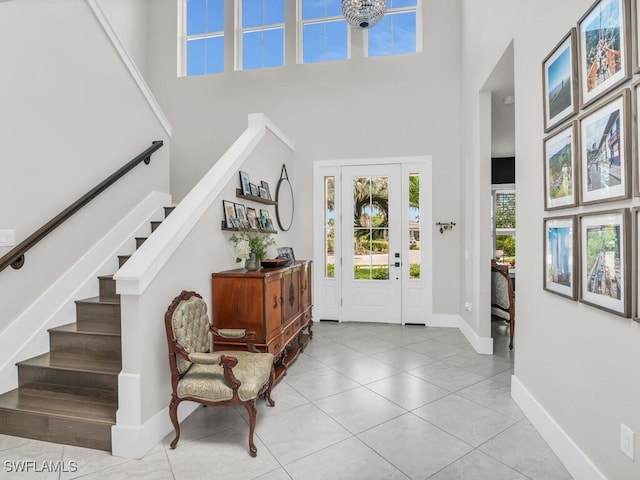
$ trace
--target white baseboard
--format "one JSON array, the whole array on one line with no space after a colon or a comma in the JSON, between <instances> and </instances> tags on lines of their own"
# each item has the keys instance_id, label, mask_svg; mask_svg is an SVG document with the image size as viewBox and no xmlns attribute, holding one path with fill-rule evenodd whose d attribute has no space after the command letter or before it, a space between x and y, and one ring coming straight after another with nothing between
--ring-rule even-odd
<instances>
[{"instance_id":1,"label":"white baseboard","mask_svg":"<svg viewBox=\"0 0 640 480\"><path fill-rule=\"evenodd\" d=\"M551 449L564 465L573 478L583 480L606 480L606 478L584 453L519 380L514 374L511 378L511 395L513 399L542 437L549 445Z\"/></svg>"},{"instance_id":2,"label":"white baseboard","mask_svg":"<svg viewBox=\"0 0 640 480\"><path fill-rule=\"evenodd\" d=\"M478 354L493 355L493 337L481 337L466 323L462 317L458 316L459 321L458 325L460 330Z\"/></svg>"},{"instance_id":3,"label":"white baseboard","mask_svg":"<svg viewBox=\"0 0 640 480\"><path fill-rule=\"evenodd\" d=\"M171 195L158 192L152 192L110 231L64 273L4 330L0 334L0 350L6 360L0 367L0 394L14 389L18 386L17 369L14 363L45 353L49 348L48 329L63 325L75 321L75 300L98 295L97 276L113 273L117 268L117 255L122 254L127 242L131 240L144 224L149 222L160 208L171 203Z\"/></svg>"},{"instance_id":4,"label":"white baseboard","mask_svg":"<svg viewBox=\"0 0 640 480\"><path fill-rule=\"evenodd\" d=\"M148 421L141 425L125 425L117 424L113 426L111 431L112 443L112 455L119 457L141 459L169 434L174 428L170 420L168 406L157 413ZM181 402L178 408L178 417L180 423L197 409L199 404L187 401Z\"/></svg>"}]
</instances>

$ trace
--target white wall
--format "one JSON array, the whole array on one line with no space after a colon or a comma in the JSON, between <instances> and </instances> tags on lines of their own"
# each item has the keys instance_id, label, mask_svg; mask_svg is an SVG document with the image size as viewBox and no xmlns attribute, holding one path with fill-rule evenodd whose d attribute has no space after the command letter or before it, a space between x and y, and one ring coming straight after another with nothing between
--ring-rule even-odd
<instances>
[{"instance_id":1,"label":"white wall","mask_svg":"<svg viewBox=\"0 0 640 480\"><path fill-rule=\"evenodd\" d=\"M176 1L158 0L149 11L149 37L148 80L174 128L172 147L172 192L176 198L182 197L242 129L247 113L262 111L294 139L296 146L294 167L289 172L296 195L295 241L292 246L300 258L312 258L312 161L317 160L422 155L433 156L434 193L434 221L460 221L460 205L459 100L459 1L425 0L423 9L424 35L422 53L304 65L289 63L284 67L187 78L176 78ZM458 314L460 307L458 273L460 230L456 229L447 236L434 236L433 251L425 252L434 262L434 277L439 280L433 287L434 309L436 313ZM295 31L287 34L287 60L294 58ZM287 18L295 17L295 1L288 4Z\"/></svg>"},{"instance_id":2,"label":"white wall","mask_svg":"<svg viewBox=\"0 0 640 480\"><path fill-rule=\"evenodd\" d=\"M116 32L140 71L144 75L146 74L147 52L147 28L148 4L147 0L99 0L99 4L105 13Z\"/></svg>"},{"instance_id":3,"label":"white wall","mask_svg":"<svg viewBox=\"0 0 640 480\"><path fill-rule=\"evenodd\" d=\"M592 4L591 0L564 2L541 0L518 2L495 0L484 2L463 0L463 107L462 120L464 169L475 174L486 161L485 128L482 115L485 98L481 91L492 70L511 41L514 45L515 85L515 137L517 205L518 283L515 340L515 376L537 402L539 410L558 426L595 465L593 478L597 478L597 470L610 479L640 479L637 447L635 464L620 452L620 421L640 432L640 390L637 367L640 360L640 324L543 291L542 286L543 218L550 215L543 210L543 127L541 63L544 58ZM462 271L469 279L465 289L471 295L480 290L489 258L475 259L484 232L483 223L487 217L480 216L478 225L465 237L465 243L471 246L473 256ZM473 207L484 195L486 178L474 177L467 181L466 216L471 219L478 210ZM578 213L639 204L638 198L632 200L567 210L566 213ZM467 321L474 323L476 319L470 316ZM563 459L567 452L558 452Z\"/></svg>"},{"instance_id":4,"label":"white wall","mask_svg":"<svg viewBox=\"0 0 640 480\"><path fill-rule=\"evenodd\" d=\"M0 170L3 176L0 197L0 229L15 229L17 244L150 145L153 140L164 140L167 145L154 154L150 166L140 165L27 253L25 266L20 270L7 269L0 273L0 302L3 314L0 320L0 330L4 329L56 279L128 212L152 191L169 191L169 154L168 137L84 0L22 0L0 3L0 60L3 72L0 76L0 132ZM7 252L9 248L0 248L0 255Z\"/></svg>"}]
</instances>

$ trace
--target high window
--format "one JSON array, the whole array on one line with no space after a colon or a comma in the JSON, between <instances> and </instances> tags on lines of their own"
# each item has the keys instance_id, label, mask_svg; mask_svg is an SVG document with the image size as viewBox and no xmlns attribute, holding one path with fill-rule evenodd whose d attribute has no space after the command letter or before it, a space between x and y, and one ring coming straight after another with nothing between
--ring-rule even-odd
<instances>
[{"instance_id":1,"label":"high window","mask_svg":"<svg viewBox=\"0 0 640 480\"><path fill-rule=\"evenodd\" d=\"M496 189L492 191L492 208L494 232L494 253L496 260L505 263L515 263L516 249L515 239L516 231L515 215L516 201L516 197L515 190L505 189L504 185L501 185L501 189Z\"/></svg>"},{"instance_id":2,"label":"high window","mask_svg":"<svg viewBox=\"0 0 640 480\"><path fill-rule=\"evenodd\" d=\"M300 23L301 29L302 63L309 63L344 59L348 58L349 29L347 23L342 15L341 0L301 0L301 16Z\"/></svg>"},{"instance_id":3,"label":"high window","mask_svg":"<svg viewBox=\"0 0 640 480\"><path fill-rule=\"evenodd\" d=\"M224 68L224 0L186 0L186 18L185 56L184 70L188 76L217 73L223 72Z\"/></svg>"},{"instance_id":4,"label":"high window","mask_svg":"<svg viewBox=\"0 0 640 480\"><path fill-rule=\"evenodd\" d=\"M368 39L368 57L416 52L419 38L418 31L417 15L418 0L388 0L387 5L387 12L379 23L367 31Z\"/></svg>"},{"instance_id":5,"label":"high window","mask_svg":"<svg viewBox=\"0 0 640 480\"><path fill-rule=\"evenodd\" d=\"M242 54L240 64L244 70L285 65L284 64L285 0L241 0L239 3L241 7L241 50Z\"/></svg>"}]
</instances>

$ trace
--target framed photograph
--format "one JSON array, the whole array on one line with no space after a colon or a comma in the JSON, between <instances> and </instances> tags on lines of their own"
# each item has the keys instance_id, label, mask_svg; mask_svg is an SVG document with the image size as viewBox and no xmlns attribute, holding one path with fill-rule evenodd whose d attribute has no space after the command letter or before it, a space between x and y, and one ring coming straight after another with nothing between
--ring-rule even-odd
<instances>
[{"instance_id":1,"label":"framed photograph","mask_svg":"<svg viewBox=\"0 0 640 480\"><path fill-rule=\"evenodd\" d=\"M235 203L223 199L223 208L226 228L235 228L233 221L236 217Z\"/></svg>"},{"instance_id":2,"label":"framed photograph","mask_svg":"<svg viewBox=\"0 0 640 480\"><path fill-rule=\"evenodd\" d=\"M580 215L580 274L581 278L580 301L596 307L624 317L630 317L629 299L630 285L629 267L630 263L629 250L629 211L624 209Z\"/></svg>"},{"instance_id":3,"label":"framed photograph","mask_svg":"<svg viewBox=\"0 0 640 480\"><path fill-rule=\"evenodd\" d=\"M250 183L249 176L246 172L240 171L239 173L242 192L243 195L250 195L251 193Z\"/></svg>"},{"instance_id":4,"label":"framed photograph","mask_svg":"<svg viewBox=\"0 0 640 480\"><path fill-rule=\"evenodd\" d=\"M243 204L237 204L235 205L236 209L236 215L241 224L242 224L243 228L250 228L250 226L245 207Z\"/></svg>"},{"instance_id":5,"label":"framed photograph","mask_svg":"<svg viewBox=\"0 0 640 480\"><path fill-rule=\"evenodd\" d=\"M251 195L255 196L259 196L259 191L257 185L250 183L250 191Z\"/></svg>"},{"instance_id":6,"label":"framed photograph","mask_svg":"<svg viewBox=\"0 0 640 480\"><path fill-rule=\"evenodd\" d=\"M544 290L575 300L577 299L577 276L576 269L577 265L576 258L576 217L572 216L544 218L544 273L543 286Z\"/></svg>"},{"instance_id":7,"label":"framed photograph","mask_svg":"<svg viewBox=\"0 0 640 480\"><path fill-rule=\"evenodd\" d=\"M633 47L632 49L633 53L633 57L632 61L633 65L633 73L640 73L640 26L640 7L637 0L633 0L631 7L631 21L632 39Z\"/></svg>"},{"instance_id":8,"label":"framed photograph","mask_svg":"<svg viewBox=\"0 0 640 480\"><path fill-rule=\"evenodd\" d=\"M544 122L545 133L549 131L578 112L578 82L576 52L576 29L572 28L569 32L545 59L542 64L543 74Z\"/></svg>"},{"instance_id":9,"label":"framed photograph","mask_svg":"<svg viewBox=\"0 0 640 480\"><path fill-rule=\"evenodd\" d=\"M260 209L260 216L266 218L264 219L268 219L270 218L269 213L269 211L265 209Z\"/></svg>"},{"instance_id":10,"label":"framed photograph","mask_svg":"<svg viewBox=\"0 0 640 480\"><path fill-rule=\"evenodd\" d=\"M640 269L640 243L638 240L638 236L640 233L640 207L636 207L631 210L633 222L633 243L632 245L634 262L633 273L635 289L634 295L634 311L633 318L636 322L640 322L640 283L639 285L640 275L639 273Z\"/></svg>"},{"instance_id":11,"label":"framed photograph","mask_svg":"<svg viewBox=\"0 0 640 480\"><path fill-rule=\"evenodd\" d=\"M251 207L247 207L246 212L249 224L250 224L250 228L254 229L258 229L259 227L256 211L255 209Z\"/></svg>"},{"instance_id":12,"label":"framed photograph","mask_svg":"<svg viewBox=\"0 0 640 480\"><path fill-rule=\"evenodd\" d=\"M630 47L629 9L630 0L598 0L578 22L580 92L581 105L586 106L630 77L629 55Z\"/></svg>"},{"instance_id":13,"label":"framed photograph","mask_svg":"<svg viewBox=\"0 0 640 480\"><path fill-rule=\"evenodd\" d=\"M634 196L640 196L640 123L638 120L638 115L640 112L640 80L631 85L632 99L632 113L633 123L631 127L633 140L632 143L633 149L632 147L634 162L633 166L630 170L634 171L635 169L634 180Z\"/></svg>"},{"instance_id":14,"label":"framed photograph","mask_svg":"<svg viewBox=\"0 0 640 480\"><path fill-rule=\"evenodd\" d=\"M548 137L544 141L543 148L545 161L544 166L545 188L545 210L550 210L576 206L578 202L577 178L580 170L576 168L577 136L577 122L574 121L567 127Z\"/></svg>"},{"instance_id":15,"label":"framed photograph","mask_svg":"<svg viewBox=\"0 0 640 480\"><path fill-rule=\"evenodd\" d=\"M264 199L269 199L267 190L263 187L261 187L263 186L259 187L259 196Z\"/></svg>"},{"instance_id":16,"label":"framed photograph","mask_svg":"<svg viewBox=\"0 0 640 480\"><path fill-rule=\"evenodd\" d=\"M277 249L278 257L281 258L286 258L290 260L295 261L295 258L293 250L291 247L278 247Z\"/></svg>"},{"instance_id":17,"label":"framed photograph","mask_svg":"<svg viewBox=\"0 0 640 480\"><path fill-rule=\"evenodd\" d=\"M580 119L580 191L582 204L588 204L628 198L630 190L628 186L631 161L630 151L631 139L629 135L629 94L627 88L622 93L609 100L592 110Z\"/></svg>"},{"instance_id":18,"label":"framed photograph","mask_svg":"<svg viewBox=\"0 0 640 480\"><path fill-rule=\"evenodd\" d=\"M261 181L261 187L265 189L266 191L266 197L263 197L269 200L272 200L271 193L270 195L270 190L268 182L264 181Z\"/></svg>"}]
</instances>

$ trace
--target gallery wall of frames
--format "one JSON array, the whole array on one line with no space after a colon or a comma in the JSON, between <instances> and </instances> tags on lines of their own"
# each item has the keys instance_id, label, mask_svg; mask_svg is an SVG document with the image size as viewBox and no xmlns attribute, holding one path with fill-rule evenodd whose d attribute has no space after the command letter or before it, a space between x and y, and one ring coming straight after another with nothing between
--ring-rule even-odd
<instances>
[{"instance_id":1,"label":"gallery wall of frames","mask_svg":"<svg viewBox=\"0 0 640 480\"><path fill-rule=\"evenodd\" d=\"M628 318L639 320L638 237L640 182L639 137L640 75L640 0L599 0L594 3L542 61L544 126L543 150L544 162L544 208L549 214L544 220L543 288L547 291Z\"/></svg>"}]
</instances>

